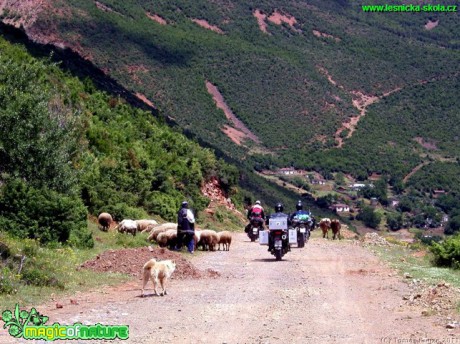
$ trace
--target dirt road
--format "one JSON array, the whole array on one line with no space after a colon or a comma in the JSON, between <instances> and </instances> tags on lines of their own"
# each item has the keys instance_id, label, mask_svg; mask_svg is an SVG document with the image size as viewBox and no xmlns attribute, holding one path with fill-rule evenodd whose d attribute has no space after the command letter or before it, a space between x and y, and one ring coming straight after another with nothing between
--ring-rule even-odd
<instances>
[{"instance_id":1,"label":"dirt road","mask_svg":"<svg viewBox=\"0 0 460 344\"><path fill-rule=\"evenodd\" d=\"M72 324L76 322L91 324L129 324L130 337L127 343L333 343L434 343L435 338L441 343L460 343L460 332L458 328L446 329L446 316L432 315L422 315L424 309L410 304L403 299L410 293L407 283L372 254L370 250L350 240L334 241L315 237L302 249L294 247L281 261L276 261L267 251L267 247L252 242L242 233L235 235L230 251L200 252L193 256L187 255L195 266L201 269L211 269L219 272L220 276L201 279L170 280L169 295L140 298L140 283L138 279L116 288L79 294L72 298L79 300L79 305L70 305L67 299L62 301L67 305L61 309L56 309L55 303L43 306L38 311L50 317L49 323ZM151 294L154 290L148 289L146 294Z\"/></svg>"}]
</instances>

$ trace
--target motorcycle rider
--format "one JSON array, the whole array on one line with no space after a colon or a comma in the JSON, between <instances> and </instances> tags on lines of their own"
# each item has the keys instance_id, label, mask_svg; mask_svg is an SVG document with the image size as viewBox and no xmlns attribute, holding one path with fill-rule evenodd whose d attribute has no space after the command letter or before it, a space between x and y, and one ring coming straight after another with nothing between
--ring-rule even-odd
<instances>
[{"instance_id":1,"label":"motorcycle rider","mask_svg":"<svg viewBox=\"0 0 460 344\"><path fill-rule=\"evenodd\" d=\"M250 229L253 222L257 222L264 230L264 226L265 216L264 209L261 205L261 203L258 199L255 203L255 205L248 210L247 217L249 221L249 223L245 228L245 232L248 233Z\"/></svg>"},{"instance_id":2,"label":"motorcycle rider","mask_svg":"<svg viewBox=\"0 0 460 344\"><path fill-rule=\"evenodd\" d=\"M301 201L299 200L296 205L296 212L292 213L290 217L291 222L300 221L300 220L307 221L313 223L313 221L311 213L308 211L303 210L303 206Z\"/></svg>"},{"instance_id":3,"label":"motorcycle rider","mask_svg":"<svg viewBox=\"0 0 460 344\"><path fill-rule=\"evenodd\" d=\"M286 218L288 226L290 226L291 222L288 214L284 213L284 208L283 204L279 202L275 207L275 213L269 215L266 220L266 223L269 223L269 219L278 218ZM274 243L273 244L273 239L271 233L269 233L269 245L268 250L269 252L272 248ZM270 232L270 228L266 229Z\"/></svg>"},{"instance_id":4,"label":"motorcycle rider","mask_svg":"<svg viewBox=\"0 0 460 344\"><path fill-rule=\"evenodd\" d=\"M291 222L293 226L298 226L300 222L309 224L308 225L308 227L309 231L313 230L314 226L314 219L311 213L311 212L303 210L303 206L301 201L299 200L296 205L296 212L292 213L290 217ZM307 231L307 239L306 237L307 241L309 237L309 233Z\"/></svg>"}]
</instances>

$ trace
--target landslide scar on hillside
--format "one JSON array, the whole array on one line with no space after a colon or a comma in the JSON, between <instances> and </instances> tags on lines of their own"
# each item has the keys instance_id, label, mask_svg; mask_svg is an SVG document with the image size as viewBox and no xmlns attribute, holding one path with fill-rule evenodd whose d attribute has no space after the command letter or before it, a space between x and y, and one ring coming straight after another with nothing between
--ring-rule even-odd
<instances>
[{"instance_id":1,"label":"landslide scar on hillside","mask_svg":"<svg viewBox=\"0 0 460 344\"><path fill-rule=\"evenodd\" d=\"M281 25L284 23L288 24L294 31L300 31L293 26L298 23L295 17L288 14L279 13L276 9L269 17L257 8L253 13L253 15L257 20L260 30L265 33L269 34L266 21L267 20L277 25Z\"/></svg>"},{"instance_id":2,"label":"landslide scar on hillside","mask_svg":"<svg viewBox=\"0 0 460 344\"><path fill-rule=\"evenodd\" d=\"M223 97L215 85L206 80L206 86L208 93L212 95L217 107L223 111L227 119L232 123L233 127L229 125L225 125L221 130L234 142L238 145L242 145L242 141L249 139L256 143L261 143L258 137L249 130L244 124L241 120L239 120L225 102Z\"/></svg>"},{"instance_id":3,"label":"landslide scar on hillside","mask_svg":"<svg viewBox=\"0 0 460 344\"><path fill-rule=\"evenodd\" d=\"M150 13L151 12L146 12L147 17L156 22L162 25L167 25L167 21L159 15Z\"/></svg>"},{"instance_id":4,"label":"landslide scar on hillside","mask_svg":"<svg viewBox=\"0 0 460 344\"><path fill-rule=\"evenodd\" d=\"M350 118L347 122L343 122L340 128L338 128L334 135L335 140L337 143L337 148L341 148L344 144L344 140L341 136L341 133L346 130L348 130L346 137L347 139L351 138L355 130L360 119L366 115L367 107L392 94L393 93L401 90L401 88L399 87L389 91L380 96L367 95L359 91L348 91L341 85L337 81L333 79L329 72L324 68L320 66L317 66L318 71L325 76L331 84L343 90L348 93L352 96L352 103L355 108L359 111L358 115Z\"/></svg>"},{"instance_id":5,"label":"landslide scar on hillside","mask_svg":"<svg viewBox=\"0 0 460 344\"><path fill-rule=\"evenodd\" d=\"M204 28L220 34L224 34L224 32L218 27L214 25L209 24L206 20L202 19L192 19L193 22Z\"/></svg>"}]
</instances>

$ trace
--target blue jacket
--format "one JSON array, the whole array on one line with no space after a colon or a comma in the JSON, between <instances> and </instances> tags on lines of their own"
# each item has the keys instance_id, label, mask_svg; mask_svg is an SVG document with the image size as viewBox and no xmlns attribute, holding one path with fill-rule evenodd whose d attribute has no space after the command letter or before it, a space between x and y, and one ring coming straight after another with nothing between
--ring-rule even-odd
<instances>
[{"instance_id":1,"label":"blue jacket","mask_svg":"<svg viewBox=\"0 0 460 344\"><path fill-rule=\"evenodd\" d=\"M177 221L178 225L178 229L180 232L189 233L194 233L194 227L195 219L193 214L191 210L187 208L181 208L178 213L178 219Z\"/></svg>"}]
</instances>

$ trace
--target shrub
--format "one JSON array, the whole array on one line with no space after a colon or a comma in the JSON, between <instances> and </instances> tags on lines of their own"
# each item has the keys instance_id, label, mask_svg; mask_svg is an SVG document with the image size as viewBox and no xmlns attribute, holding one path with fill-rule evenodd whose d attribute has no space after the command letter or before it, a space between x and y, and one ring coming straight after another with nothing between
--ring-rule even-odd
<instances>
[{"instance_id":1,"label":"shrub","mask_svg":"<svg viewBox=\"0 0 460 344\"><path fill-rule=\"evenodd\" d=\"M122 221L124 219L138 219L145 218L147 214L143 209L137 208L132 207L124 203L117 203L116 205L110 206L107 207L107 211L111 214L114 220L118 222Z\"/></svg>"},{"instance_id":2,"label":"shrub","mask_svg":"<svg viewBox=\"0 0 460 344\"><path fill-rule=\"evenodd\" d=\"M460 268L460 236L456 235L445 240L439 243L435 243L429 248L434 255L434 263L438 266L445 266L457 269Z\"/></svg>"},{"instance_id":3,"label":"shrub","mask_svg":"<svg viewBox=\"0 0 460 344\"><path fill-rule=\"evenodd\" d=\"M395 231L401 229L403 224L402 214L400 213L396 213L398 214L388 214L387 219L387 224L388 228Z\"/></svg>"},{"instance_id":4,"label":"shrub","mask_svg":"<svg viewBox=\"0 0 460 344\"><path fill-rule=\"evenodd\" d=\"M442 237L438 235L420 235L418 238L422 243L426 245L431 246L435 243L438 243L442 241ZM417 238L417 235L416 236Z\"/></svg>"},{"instance_id":5,"label":"shrub","mask_svg":"<svg viewBox=\"0 0 460 344\"><path fill-rule=\"evenodd\" d=\"M17 292L18 282L19 280L16 274L7 267L2 267L1 269L0 280L0 294L13 294Z\"/></svg>"},{"instance_id":6,"label":"shrub","mask_svg":"<svg viewBox=\"0 0 460 344\"><path fill-rule=\"evenodd\" d=\"M460 231L460 215L456 215L451 218L446 225L444 232L446 234L453 234L459 231Z\"/></svg>"},{"instance_id":7,"label":"shrub","mask_svg":"<svg viewBox=\"0 0 460 344\"><path fill-rule=\"evenodd\" d=\"M381 214L375 212L373 208L369 207L364 207L362 211L360 212L356 218L357 219L361 221L367 226L376 229L380 223L381 219Z\"/></svg>"},{"instance_id":8,"label":"shrub","mask_svg":"<svg viewBox=\"0 0 460 344\"><path fill-rule=\"evenodd\" d=\"M37 189L29 186L21 180L10 180L2 189L0 195L0 228L7 231L17 237L37 239L44 244L52 242L56 242L67 243L79 247L92 247L94 244L91 234L88 230L86 221L87 213L86 209L80 200L45 188Z\"/></svg>"}]
</instances>

